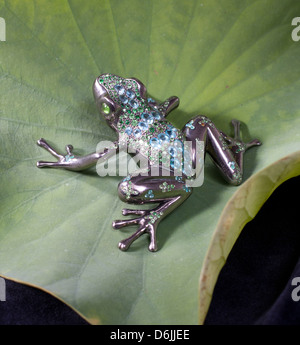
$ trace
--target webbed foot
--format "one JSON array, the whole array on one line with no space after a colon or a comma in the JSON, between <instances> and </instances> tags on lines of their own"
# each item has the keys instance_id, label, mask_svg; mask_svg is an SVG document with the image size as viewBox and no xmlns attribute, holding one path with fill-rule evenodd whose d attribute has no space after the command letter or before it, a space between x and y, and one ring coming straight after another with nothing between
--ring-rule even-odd
<instances>
[{"instance_id":1,"label":"webbed foot","mask_svg":"<svg viewBox=\"0 0 300 345\"><path fill-rule=\"evenodd\" d=\"M258 146L262 145L261 141L258 139L254 139L246 143L241 139L240 132L240 121L234 119L230 122L233 126L234 130L234 136L233 138L227 135L223 132L221 132L222 135L227 142L232 151L235 153L245 152L245 151L254 146Z\"/></svg>"},{"instance_id":2,"label":"webbed foot","mask_svg":"<svg viewBox=\"0 0 300 345\"><path fill-rule=\"evenodd\" d=\"M142 235L146 233L150 234L150 243L148 249L152 252L157 251L156 233L156 229L158 224L158 220L162 214L158 211L150 210L141 210L123 209L122 214L126 216L134 214L141 217L134 218L129 220L117 220L113 222L113 229L119 229L128 226L134 225L138 225L138 230L134 234L127 238L119 242L119 250L126 251L130 246L130 245Z\"/></svg>"}]
</instances>

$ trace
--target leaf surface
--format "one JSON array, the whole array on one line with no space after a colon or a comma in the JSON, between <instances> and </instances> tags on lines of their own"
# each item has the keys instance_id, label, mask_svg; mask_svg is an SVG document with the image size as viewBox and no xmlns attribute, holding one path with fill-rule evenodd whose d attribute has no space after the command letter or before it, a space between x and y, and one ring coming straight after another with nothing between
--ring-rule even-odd
<instances>
[{"instance_id":1,"label":"leaf surface","mask_svg":"<svg viewBox=\"0 0 300 345\"><path fill-rule=\"evenodd\" d=\"M161 101L174 94L180 97L181 105L168 116L179 129L193 116L200 113L209 116L220 129L231 134L230 119L237 118L243 122L243 136L246 141L258 136L264 145L245 154L245 180L276 162L275 175L286 167L283 157L292 154L289 159L297 161L300 144L300 108L299 96L300 84L299 43L293 41L291 21L300 12L300 3L290 0L242 1L234 0L214 1L148 0L30 1L13 0L0 2L1 15L6 21L6 42L0 42L0 89L1 93L0 126L0 275L41 288L60 298L91 322L105 324L195 324L199 322L198 283L205 256L210 246L223 209L236 191L244 192L246 187L233 188L223 182L210 162L206 162L205 181L179 209L161 223L158 233L159 252L150 254L147 249L148 239L143 235L126 254L118 250L117 243L132 230L112 231L111 222L120 218L124 205L117 197L118 176L101 178L94 172L76 173L64 170L36 169L36 160L49 160L49 155L34 143L42 136L62 150L66 144L73 144L77 153L86 154L95 151L98 141L115 139L115 135L97 113L91 90L92 83L99 74L108 72L127 77L137 77L146 85L150 95ZM261 195L261 177L251 179L249 195ZM238 235L235 228L228 230L231 244ZM252 205L256 210L265 199L264 195ZM295 165L294 175L300 173L299 166ZM249 200L248 207L254 215L251 204ZM277 185L277 178L270 185Z\"/></svg>"}]
</instances>

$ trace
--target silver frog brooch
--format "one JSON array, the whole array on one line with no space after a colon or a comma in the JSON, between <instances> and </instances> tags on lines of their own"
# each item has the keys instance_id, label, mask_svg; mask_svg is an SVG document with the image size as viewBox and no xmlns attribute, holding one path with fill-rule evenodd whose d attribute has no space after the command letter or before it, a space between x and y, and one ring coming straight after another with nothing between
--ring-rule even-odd
<instances>
[{"instance_id":1,"label":"silver frog brooch","mask_svg":"<svg viewBox=\"0 0 300 345\"><path fill-rule=\"evenodd\" d=\"M127 220L115 220L112 225L116 229L136 225L138 230L131 236L119 242L119 248L124 251L128 249L133 242L142 235L147 233L150 238L149 251L157 251L156 231L160 222L186 200L191 195L200 171L203 171L205 154L208 153L226 181L233 185L238 185L242 182L243 170L243 156L246 150L262 144L257 138L245 144L240 137L240 121L232 120L234 131L234 136L230 137L218 129L210 119L202 115L195 116L181 130L174 127L167 119L168 114L179 105L179 98L174 96L161 103L147 97L146 87L136 78L124 78L111 74L102 74L95 81L93 85L94 97L100 114L104 117L108 125L118 133L118 139L111 145L95 152L84 156L73 155L73 145L66 145L66 154L60 154L55 150L42 138L36 143L45 149L57 159L55 162L45 161L37 161L37 167L65 168L69 170L80 171L91 167L99 162L103 162L123 150L127 150L133 154L138 153L144 160L140 171L131 173L118 184L118 191L120 199L125 202L138 205L153 204L153 208L149 210L124 208L121 214L137 216Z\"/></svg>"}]
</instances>

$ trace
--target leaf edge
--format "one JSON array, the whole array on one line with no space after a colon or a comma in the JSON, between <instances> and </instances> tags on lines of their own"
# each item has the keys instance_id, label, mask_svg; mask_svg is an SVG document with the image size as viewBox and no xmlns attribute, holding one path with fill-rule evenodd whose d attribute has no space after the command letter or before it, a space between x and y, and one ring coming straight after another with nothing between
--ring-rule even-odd
<instances>
[{"instance_id":1,"label":"leaf edge","mask_svg":"<svg viewBox=\"0 0 300 345\"><path fill-rule=\"evenodd\" d=\"M203 326L211 302L213 293L219 274L225 263L229 254L245 225L255 217L263 205L281 184L289 179L300 175L300 151L296 151L272 163L252 176L239 187L226 204L221 214L209 245L201 268L198 289L198 323ZM260 179L265 179L266 177L270 180L270 184L266 184L265 189L255 196L256 192L253 187L258 183ZM253 204L245 208L248 200L256 201L253 208ZM239 207L242 203L243 207Z\"/></svg>"}]
</instances>

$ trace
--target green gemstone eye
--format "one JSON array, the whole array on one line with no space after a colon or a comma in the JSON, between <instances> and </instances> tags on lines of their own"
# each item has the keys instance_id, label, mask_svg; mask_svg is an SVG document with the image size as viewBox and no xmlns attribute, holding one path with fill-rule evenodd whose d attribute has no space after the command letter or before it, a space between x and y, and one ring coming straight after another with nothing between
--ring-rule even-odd
<instances>
[{"instance_id":1,"label":"green gemstone eye","mask_svg":"<svg viewBox=\"0 0 300 345\"><path fill-rule=\"evenodd\" d=\"M101 107L101 111L105 114L107 115L110 114L110 110L111 111L109 106L105 103L103 103Z\"/></svg>"}]
</instances>

